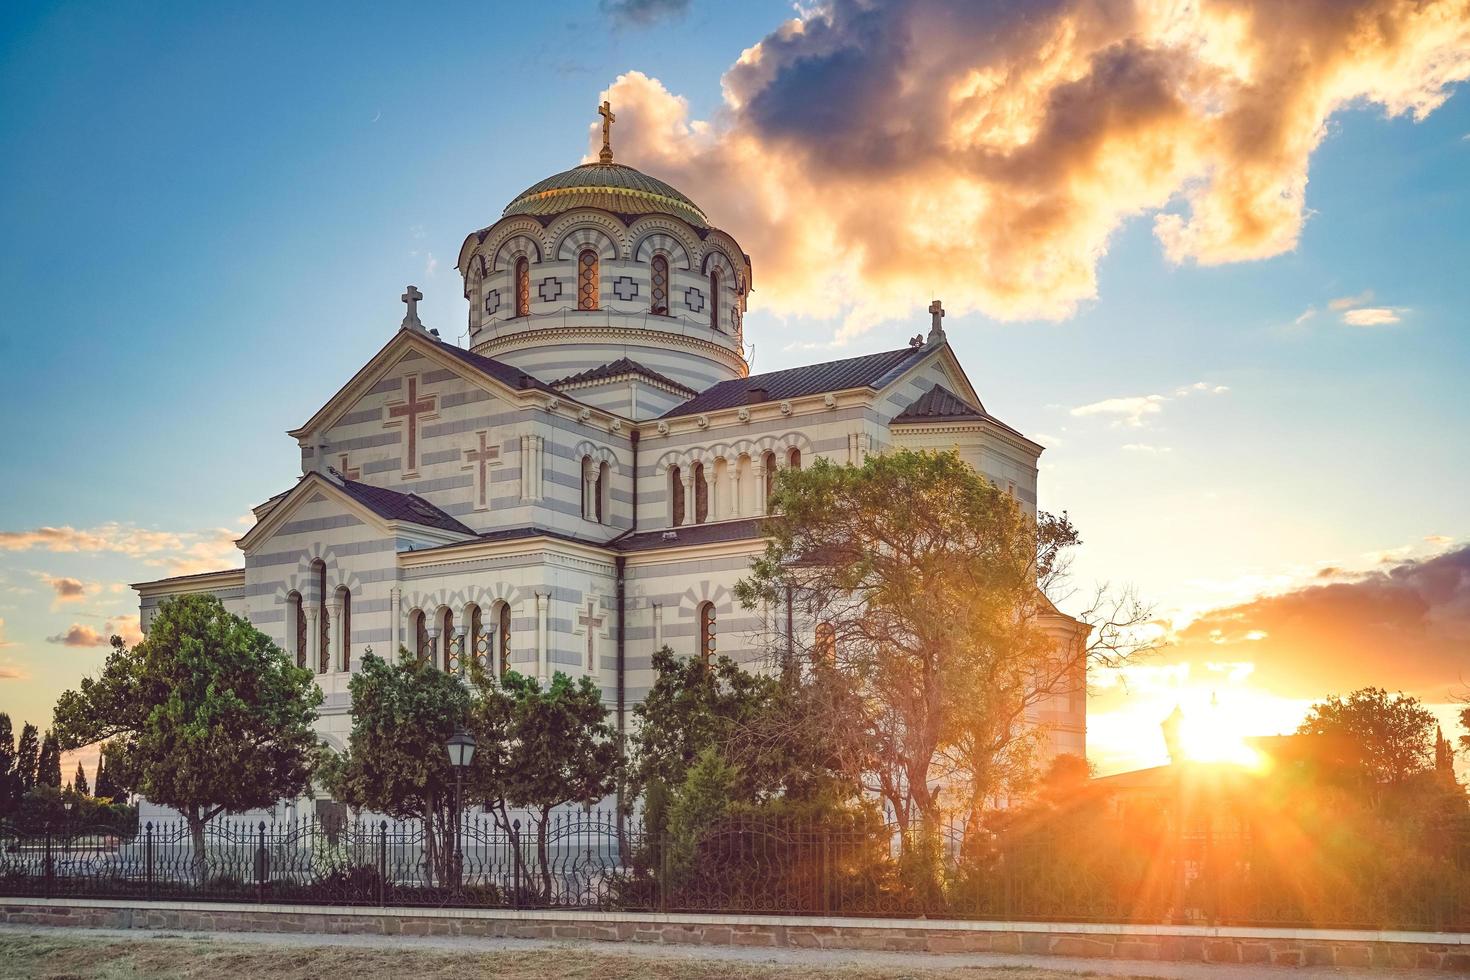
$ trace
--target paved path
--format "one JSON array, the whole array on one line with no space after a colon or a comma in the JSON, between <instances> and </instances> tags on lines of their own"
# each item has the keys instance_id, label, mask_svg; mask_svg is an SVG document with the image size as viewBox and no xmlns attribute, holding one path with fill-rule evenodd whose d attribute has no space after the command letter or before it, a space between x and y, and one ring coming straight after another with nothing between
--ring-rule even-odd
<instances>
[{"instance_id":1,"label":"paved path","mask_svg":"<svg viewBox=\"0 0 1470 980\"><path fill-rule=\"evenodd\" d=\"M137 941L152 938L184 939L229 944L256 944L307 948L328 946L385 949L417 949L478 952L578 949L603 955L619 955L642 959L761 963L795 967L807 966L838 967L848 964L877 968L892 967L897 975L911 969L1026 967L1086 975L1207 980L1245 980L1262 977L1301 980L1350 977L1404 978L1425 976L1422 971L1376 970L1312 967L1297 968L1238 965L1107 960L1015 954L926 954L847 950L776 949L728 946L695 946L631 943L441 937L126 930L0 925L0 935L63 933L71 937L82 935L111 940Z\"/></svg>"}]
</instances>

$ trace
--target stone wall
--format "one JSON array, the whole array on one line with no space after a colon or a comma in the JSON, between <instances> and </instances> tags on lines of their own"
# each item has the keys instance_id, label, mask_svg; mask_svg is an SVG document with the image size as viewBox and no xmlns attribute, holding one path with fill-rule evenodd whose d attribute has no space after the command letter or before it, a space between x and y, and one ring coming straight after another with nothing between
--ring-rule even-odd
<instances>
[{"instance_id":1,"label":"stone wall","mask_svg":"<svg viewBox=\"0 0 1470 980\"><path fill-rule=\"evenodd\" d=\"M928 921L919 926L910 920L737 915L377 908L32 899L0 898L0 922L22 926L424 936L454 936L868 950L904 952L1032 954L1134 960L1299 966L1419 969L1470 972L1470 935L1430 933L1175 926Z\"/></svg>"}]
</instances>

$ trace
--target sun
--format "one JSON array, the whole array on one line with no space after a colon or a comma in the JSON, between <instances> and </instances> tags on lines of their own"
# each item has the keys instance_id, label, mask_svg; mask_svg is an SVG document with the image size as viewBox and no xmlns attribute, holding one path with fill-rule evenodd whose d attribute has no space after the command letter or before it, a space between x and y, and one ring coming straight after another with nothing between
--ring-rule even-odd
<instances>
[{"instance_id":1,"label":"sun","mask_svg":"<svg viewBox=\"0 0 1470 980\"><path fill-rule=\"evenodd\" d=\"M1259 770L1264 764L1263 755L1248 744L1245 736L1253 727L1251 713L1242 711L1239 705L1223 704L1213 698L1208 708L1185 714L1180 731L1180 746L1187 759L1193 762L1234 765Z\"/></svg>"}]
</instances>

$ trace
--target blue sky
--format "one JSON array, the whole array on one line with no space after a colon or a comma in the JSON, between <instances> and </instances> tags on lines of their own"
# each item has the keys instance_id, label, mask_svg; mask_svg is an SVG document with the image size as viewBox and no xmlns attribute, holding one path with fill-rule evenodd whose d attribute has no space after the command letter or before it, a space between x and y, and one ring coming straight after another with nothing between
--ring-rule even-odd
<instances>
[{"instance_id":1,"label":"blue sky","mask_svg":"<svg viewBox=\"0 0 1470 980\"><path fill-rule=\"evenodd\" d=\"M706 119L721 106L721 73L793 11L787 3L695 4L682 16L645 27L620 26L593 5L438 5L407 10L365 5L257 5L233 11L197 5L8 5L0 16L0 275L4 501L0 532L120 526L174 534L209 557L253 505L292 483L298 455L285 430L301 423L388 338L403 314L397 297L408 281L423 288L422 318L451 339L464 331L466 312L454 263L460 243L524 187L581 159L599 95L622 73L637 68L689 100L692 116ZM1212 608L1304 580L1324 564L1368 568L1382 552L1410 558L1454 546L1470 535L1467 378L1470 374L1470 96L1460 90L1420 122L1364 104L1335 113L1311 161L1306 226L1294 250L1262 260L1204 267L1167 261L1145 214L1116 228L1098 265L1098 295L1062 321L999 322L978 311L946 320L949 336L991 412L1044 442L1042 506L1069 510L1086 538L1076 579L1133 583L1166 614ZM167 553L142 540L122 549L0 549L0 673L0 710L43 722L57 693L100 664L104 650L46 641L78 624L96 627L137 609L120 584L165 575ZM827 355L842 314L788 316L761 305L762 254L753 254L757 288L746 327L758 371L898 345L924 325L928 295L915 295L908 319L884 321ZM1367 327L1344 323L1352 309L1392 309L1399 322ZM1126 405L1076 415L1072 410L1118 399L1143 399L1133 426ZM82 597L59 600L54 581L82 582ZM699 200L718 224L723 202Z\"/></svg>"}]
</instances>

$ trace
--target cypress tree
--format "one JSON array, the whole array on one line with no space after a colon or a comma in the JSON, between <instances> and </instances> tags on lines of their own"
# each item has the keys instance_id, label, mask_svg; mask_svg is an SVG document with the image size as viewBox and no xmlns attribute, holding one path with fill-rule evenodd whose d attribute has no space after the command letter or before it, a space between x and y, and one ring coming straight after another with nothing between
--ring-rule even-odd
<instances>
[{"instance_id":1,"label":"cypress tree","mask_svg":"<svg viewBox=\"0 0 1470 980\"><path fill-rule=\"evenodd\" d=\"M32 724L27 722L22 729L17 751L16 766L17 785L19 794L23 795L36 785L39 747L38 729Z\"/></svg>"},{"instance_id":2,"label":"cypress tree","mask_svg":"<svg viewBox=\"0 0 1470 980\"><path fill-rule=\"evenodd\" d=\"M48 730L41 742L38 758L36 781L36 785L51 786L61 789L62 783L59 746L53 732Z\"/></svg>"},{"instance_id":3,"label":"cypress tree","mask_svg":"<svg viewBox=\"0 0 1470 980\"><path fill-rule=\"evenodd\" d=\"M77 763L76 773L72 785L75 792L82 796L91 796L92 794L80 759Z\"/></svg>"},{"instance_id":4,"label":"cypress tree","mask_svg":"<svg viewBox=\"0 0 1470 980\"><path fill-rule=\"evenodd\" d=\"M110 799L116 794L112 785L111 780L106 768L106 754L104 746L99 758L93 786L93 795L99 798Z\"/></svg>"},{"instance_id":5,"label":"cypress tree","mask_svg":"<svg viewBox=\"0 0 1470 980\"><path fill-rule=\"evenodd\" d=\"M7 713L0 713L0 816L8 816L15 811L20 796L18 783L17 758L11 719Z\"/></svg>"}]
</instances>

